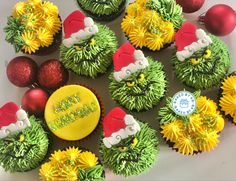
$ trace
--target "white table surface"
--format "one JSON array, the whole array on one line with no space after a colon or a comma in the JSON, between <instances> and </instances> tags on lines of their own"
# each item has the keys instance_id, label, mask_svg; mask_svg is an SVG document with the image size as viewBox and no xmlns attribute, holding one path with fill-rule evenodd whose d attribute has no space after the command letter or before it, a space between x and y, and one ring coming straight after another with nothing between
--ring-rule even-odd
<instances>
[{"instance_id":1,"label":"white table surface","mask_svg":"<svg viewBox=\"0 0 236 181\"><path fill-rule=\"evenodd\" d=\"M235 142L236 138L236 126L226 121L225 127L220 136L220 143L213 151L192 156L184 156L172 150L164 142L159 133L158 136L160 139L160 153L158 161L152 169L142 175L135 177L131 177L125 180L134 180L132 181L145 180L236 180L235 166L236 162L236 146ZM5 41L5 35L3 32L3 28L6 24L7 18L11 13L11 9L18 0L1 0L0 3L0 94L0 105L2 105L8 101L14 101L19 104L22 96L27 89L23 88L17 88L8 81L6 75L6 63L16 56L21 54L15 54L12 46ZM84 83L96 89L99 95L101 96L105 106L106 113L112 109L115 105L114 101L111 100L108 90L108 81L107 77L113 68L111 66L108 73L94 80L79 77L73 74L70 77L70 82ZM145 52L146 55L151 55L164 63L168 78L170 81L170 88L167 95L172 95L178 90L185 88L182 84L175 79L171 68L170 57L173 47L171 47L158 53ZM77 145L81 145L88 148L98 154L98 136L101 130L97 130L97 131L81 142L73 143L67 143L58 139L55 139L56 144L52 146L56 149L67 146ZM29 172L10 174L1 169L0 172L0 181L33 181L38 180L38 169ZM198 16L214 4L221 3L227 4L236 9L236 0L226 0L222 1L218 0L206 0L203 8L197 12L189 15L185 15L185 19L196 22ZM61 16L63 20L68 14L77 9L76 1L72 0L51 0L59 7ZM149 111L140 113L134 113L135 116L148 122L155 129L159 130L158 122L156 119L159 106ZM234 32L222 39L229 47L232 57L232 70L236 70L236 64L234 60L236 59L236 53L235 49L236 45L236 29ZM121 17L112 22L106 23L109 27L115 31L120 44L126 41L123 34L120 29ZM44 61L51 58L58 58L59 54L56 51L54 54L43 57L33 57L39 65ZM122 177L116 176L111 172L107 170L106 175L106 180L111 181L121 181L126 179ZM212 98L216 98L217 89L213 89L202 92L203 94L208 95ZM163 105L164 101L160 104Z\"/></svg>"}]
</instances>

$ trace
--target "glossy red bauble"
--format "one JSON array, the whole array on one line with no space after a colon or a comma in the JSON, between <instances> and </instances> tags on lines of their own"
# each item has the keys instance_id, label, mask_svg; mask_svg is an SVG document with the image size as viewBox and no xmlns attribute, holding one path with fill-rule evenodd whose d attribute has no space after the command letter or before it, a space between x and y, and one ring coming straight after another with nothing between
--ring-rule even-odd
<instances>
[{"instance_id":1,"label":"glossy red bauble","mask_svg":"<svg viewBox=\"0 0 236 181\"><path fill-rule=\"evenodd\" d=\"M206 0L176 0L177 3L183 8L183 12L186 13L192 13L198 11L203 5L205 1Z\"/></svg>"},{"instance_id":2,"label":"glossy red bauble","mask_svg":"<svg viewBox=\"0 0 236 181\"><path fill-rule=\"evenodd\" d=\"M49 97L49 94L47 92L40 88L33 88L29 90L23 95L21 102L22 106L22 108L31 114L33 114L40 115L44 113L44 111L47 101Z\"/></svg>"},{"instance_id":3,"label":"glossy red bauble","mask_svg":"<svg viewBox=\"0 0 236 181\"><path fill-rule=\"evenodd\" d=\"M203 18L202 16L202 21L203 21L207 30L211 33L218 36L223 36L228 34L232 32L234 29L236 25L236 13L230 6L223 4L217 4L209 9L207 12Z\"/></svg>"},{"instance_id":4,"label":"glossy red bauble","mask_svg":"<svg viewBox=\"0 0 236 181\"><path fill-rule=\"evenodd\" d=\"M36 63L30 58L23 56L18 56L20 57L16 57L12 60L11 60L7 66L7 71L6 69L7 76L10 82L16 86L21 87L25 87L29 86L34 82L36 81L37 73L38 68Z\"/></svg>"},{"instance_id":5,"label":"glossy red bauble","mask_svg":"<svg viewBox=\"0 0 236 181\"><path fill-rule=\"evenodd\" d=\"M49 89L56 89L63 85L68 81L69 75L68 71L65 69L61 62L55 59L52 59L45 62L41 65L39 69L37 79L38 77L38 83L43 87Z\"/></svg>"}]
</instances>

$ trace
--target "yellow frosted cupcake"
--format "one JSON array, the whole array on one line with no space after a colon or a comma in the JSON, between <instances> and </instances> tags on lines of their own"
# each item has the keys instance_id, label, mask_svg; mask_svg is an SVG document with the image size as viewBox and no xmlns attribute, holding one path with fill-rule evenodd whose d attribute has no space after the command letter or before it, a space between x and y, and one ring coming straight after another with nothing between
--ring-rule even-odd
<instances>
[{"instance_id":1,"label":"yellow frosted cupcake","mask_svg":"<svg viewBox=\"0 0 236 181\"><path fill-rule=\"evenodd\" d=\"M158 0L160 1L152 0L138 0L130 4L127 8L126 14L122 21L121 26L123 31L128 38L132 45L137 48L141 48L145 47L153 51L158 51L163 48L164 48L173 43L174 39L175 32L179 29L184 20L182 14L182 8L176 4L175 0L165 1L167 0Z\"/></svg>"},{"instance_id":2,"label":"yellow frosted cupcake","mask_svg":"<svg viewBox=\"0 0 236 181\"><path fill-rule=\"evenodd\" d=\"M25 2L18 2L14 7L12 13L8 18L7 24L4 30L6 34L6 41L10 43L14 46L16 52L22 52L27 54L44 55L48 54L58 49L60 45L62 33L61 29L61 20L60 20L58 7L52 3L47 1L37 0L29 0Z\"/></svg>"},{"instance_id":3,"label":"yellow frosted cupcake","mask_svg":"<svg viewBox=\"0 0 236 181\"><path fill-rule=\"evenodd\" d=\"M224 120L220 113L217 109L216 103L204 96L200 96L200 92L194 92L193 94L187 91L180 91L172 97L168 97L166 106L161 108L159 112L160 124L161 129L161 133L163 137L168 143L172 147L178 152L184 155L192 155L196 153L203 152L208 152L214 149L218 145L219 141L219 133L223 130L224 126Z\"/></svg>"},{"instance_id":4,"label":"yellow frosted cupcake","mask_svg":"<svg viewBox=\"0 0 236 181\"><path fill-rule=\"evenodd\" d=\"M72 147L70 147L62 151L60 150L54 152L49 159L49 161L41 165L41 167L39 171L40 180L45 181L57 181L61 180L65 181L66 180L70 181L85 180L98 180L103 181L105 177L104 174L104 169L100 162L95 154L89 151L84 151L78 148Z\"/></svg>"}]
</instances>

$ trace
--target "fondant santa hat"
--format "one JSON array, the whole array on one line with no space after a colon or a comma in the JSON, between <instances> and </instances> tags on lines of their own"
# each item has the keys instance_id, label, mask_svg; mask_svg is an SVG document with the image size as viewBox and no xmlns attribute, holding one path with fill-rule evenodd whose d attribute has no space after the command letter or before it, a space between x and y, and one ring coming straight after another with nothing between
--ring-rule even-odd
<instances>
[{"instance_id":1,"label":"fondant santa hat","mask_svg":"<svg viewBox=\"0 0 236 181\"><path fill-rule=\"evenodd\" d=\"M103 141L104 145L108 148L111 148L112 146L117 144L124 139L128 138L129 136L134 135L138 132L140 131L140 127L138 123L134 118L133 116L128 114L120 108L118 107L116 107L109 113L108 114L103 121L103 125L104 135Z\"/></svg>"},{"instance_id":2,"label":"fondant santa hat","mask_svg":"<svg viewBox=\"0 0 236 181\"><path fill-rule=\"evenodd\" d=\"M185 22L176 34L175 36L175 40L177 49L176 57L177 55L178 60L183 61L188 58L192 56L193 54L201 49L206 47L210 45L212 42L211 38L207 35L205 31L201 29L197 29L195 25L189 22Z\"/></svg>"},{"instance_id":3,"label":"fondant santa hat","mask_svg":"<svg viewBox=\"0 0 236 181\"><path fill-rule=\"evenodd\" d=\"M69 48L70 47L84 39L85 39L93 35L98 32L98 28L95 24L92 18L88 17L85 16L81 11L77 10L77 11L72 12L65 20L63 24L64 28L64 37L63 44L67 47Z\"/></svg>"},{"instance_id":4,"label":"fondant santa hat","mask_svg":"<svg viewBox=\"0 0 236 181\"><path fill-rule=\"evenodd\" d=\"M13 102L8 102L0 108L0 139L7 137L10 133L14 133L14 132L22 130L26 128L27 127L31 126L30 123L29 118L28 120L27 114L24 110L19 107Z\"/></svg>"},{"instance_id":5,"label":"fondant santa hat","mask_svg":"<svg viewBox=\"0 0 236 181\"><path fill-rule=\"evenodd\" d=\"M141 50L137 50L129 43L125 43L119 48L113 56L114 70L114 79L115 77L116 81L120 81L127 78L133 73L137 72L138 70L146 68L149 64L142 51Z\"/></svg>"}]
</instances>

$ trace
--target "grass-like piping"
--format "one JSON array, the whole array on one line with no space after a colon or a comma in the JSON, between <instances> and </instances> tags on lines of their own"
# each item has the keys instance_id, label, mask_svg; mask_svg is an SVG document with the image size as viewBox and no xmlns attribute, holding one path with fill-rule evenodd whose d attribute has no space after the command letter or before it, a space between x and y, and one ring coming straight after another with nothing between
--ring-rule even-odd
<instances>
[{"instance_id":1,"label":"grass-like piping","mask_svg":"<svg viewBox=\"0 0 236 181\"><path fill-rule=\"evenodd\" d=\"M99 32L94 35L86 40L82 40L80 43L73 46L69 48L65 47L62 43L60 50L61 61L67 69L69 69L79 75L83 75L94 78L98 76L98 74L103 73L105 73L107 69L110 65L112 62L112 57L114 53L118 47L118 43L115 36L114 32L104 25L102 25L98 24ZM91 44L92 38L95 42L95 44Z\"/></svg>"},{"instance_id":2,"label":"grass-like piping","mask_svg":"<svg viewBox=\"0 0 236 181\"><path fill-rule=\"evenodd\" d=\"M153 60L152 58L148 57L149 65L148 67L133 74L128 78L119 82L114 79L113 72L109 77L110 82L109 87L110 92L113 99L118 102L122 106L126 108L126 109L139 111L144 110L148 110L152 108L159 103L160 99L164 96L167 84L165 72L163 71L163 67L162 63ZM138 78L140 74L144 74L145 78L142 82ZM135 82L135 85L133 87L129 87L126 82Z\"/></svg>"},{"instance_id":3,"label":"grass-like piping","mask_svg":"<svg viewBox=\"0 0 236 181\"><path fill-rule=\"evenodd\" d=\"M32 126L27 128L22 131L17 132L5 138L0 140L0 161L1 165L6 171L15 172L24 172L35 168L39 166L44 159L47 153L48 149L49 140L46 133L41 125L39 120L33 116L29 118L31 125Z\"/></svg>"},{"instance_id":4,"label":"grass-like piping","mask_svg":"<svg viewBox=\"0 0 236 181\"><path fill-rule=\"evenodd\" d=\"M220 85L221 80L226 76L230 67L231 61L228 49L226 45L218 38L212 35L209 35L214 43L210 44L207 48L202 49L197 52L191 57L182 62L177 59L176 54L175 52L172 57L172 61L176 75L179 80L187 85L196 89L205 89ZM210 59L208 60L204 59L203 56L206 49L207 49L211 50L212 54ZM195 65L191 63L191 59L193 57L202 59L201 60L200 64Z\"/></svg>"},{"instance_id":5,"label":"grass-like piping","mask_svg":"<svg viewBox=\"0 0 236 181\"><path fill-rule=\"evenodd\" d=\"M101 142L100 151L103 159L104 165L112 170L115 174L120 175L126 176L138 175L146 171L152 167L157 159L159 152L159 143L156 135L156 131L149 127L147 123L143 123L139 121L138 122L142 130L134 135L136 136L131 136L126 139L122 140L118 145L115 145L110 148L105 147L105 145ZM136 146L132 147L132 142L135 137L138 141ZM126 147L126 151L121 153L120 147ZM129 160L136 160L134 161L127 161ZM126 161L121 161L125 159Z\"/></svg>"}]
</instances>

